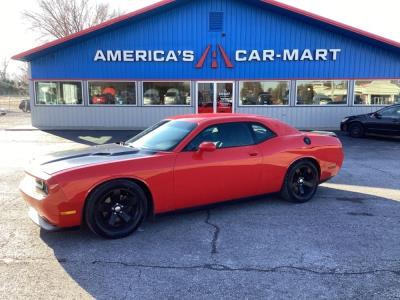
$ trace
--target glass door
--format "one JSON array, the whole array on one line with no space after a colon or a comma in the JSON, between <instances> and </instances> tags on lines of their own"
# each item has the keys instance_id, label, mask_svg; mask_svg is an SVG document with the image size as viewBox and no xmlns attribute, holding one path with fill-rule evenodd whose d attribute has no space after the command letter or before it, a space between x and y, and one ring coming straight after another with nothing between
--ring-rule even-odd
<instances>
[{"instance_id":1,"label":"glass door","mask_svg":"<svg viewBox=\"0 0 400 300\"><path fill-rule=\"evenodd\" d=\"M233 113L234 86L233 82L197 82L197 113Z\"/></svg>"}]
</instances>

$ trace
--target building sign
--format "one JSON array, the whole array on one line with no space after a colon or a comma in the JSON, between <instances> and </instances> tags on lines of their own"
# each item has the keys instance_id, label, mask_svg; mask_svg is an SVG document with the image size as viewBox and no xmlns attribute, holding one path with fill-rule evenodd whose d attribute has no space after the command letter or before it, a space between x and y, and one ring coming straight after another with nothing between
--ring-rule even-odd
<instances>
[{"instance_id":1,"label":"building sign","mask_svg":"<svg viewBox=\"0 0 400 300\"><path fill-rule=\"evenodd\" d=\"M331 48L305 49L284 49L280 50L270 49L241 49L235 50L233 58L229 57L225 50L221 45L217 45L216 50L211 51L211 44L197 57L195 51L191 50L97 50L94 57L94 62L192 62L196 61L195 68L202 68L206 59L211 53L212 63L211 68L217 68L217 55L220 54L227 68L233 68L233 61L238 63L249 62L261 62L288 61L336 61L341 53L341 49Z\"/></svg>"}]
</instances>

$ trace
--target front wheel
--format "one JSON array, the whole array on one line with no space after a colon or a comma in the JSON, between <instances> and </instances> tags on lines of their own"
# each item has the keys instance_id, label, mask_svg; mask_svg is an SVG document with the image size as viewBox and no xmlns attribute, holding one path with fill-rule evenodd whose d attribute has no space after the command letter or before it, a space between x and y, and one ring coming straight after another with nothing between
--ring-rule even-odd
<instances>
[{"instance_id":1,"label":"front wheel","mask_svg":"<svg viewBox=\"0 0 400 300\"><path fill-rule=\"evenodd\" d=\"M142 224L147 212L147 200L145 194L140 186L133 182L126 180L116 180L104 184L98 187L90 196L87 201L85 212L85 217L88 227L95 233L103 237L113 239L126 237L135 231Z\"/></svg>"},{"instance_id":2,"label":"front wheel","mask_svg":"<svg viewBox=\"0 0 400 300\"><path fill-rule=\"evenodd\" d=\"M319 175L316 165L310 161L304 160L297 162L291 166L287 172L281 191L282 198L288 201L298 203L303 203L309 201L314 195L316 193L319 182Z\"/></svg>"},{"instance_id":3,"label":"front wheel","mask_svg":"<svg viewBox=\"0 0 400 300\"><path fill-rule=\"evenodd\" d=\"M350 136L355 138L359 138L363 137L365 133L364 128L361 123L354 123L349 126L349 134Z\"/></svg>"}]
</instances>

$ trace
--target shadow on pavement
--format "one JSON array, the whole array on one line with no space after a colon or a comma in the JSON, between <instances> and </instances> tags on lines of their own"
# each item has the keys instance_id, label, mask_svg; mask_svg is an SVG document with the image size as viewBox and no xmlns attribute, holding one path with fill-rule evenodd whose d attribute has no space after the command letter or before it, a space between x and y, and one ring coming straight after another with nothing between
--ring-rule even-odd
<instances>
[{"instance_id":1,"label":"shadow on pavement","mask_svg":"<svg viewBox=\"0 0 400 300\"><path fill-rule=\"evenodd\" d=\"M398 214L400 202L355 192L341 191L321 186L314 199L306 204L293 204L278 200L275 195L249 200L220 204L211 209L164 215L151 222L147 222L133 235L121 240L107 240L96 237L86 229L52 233L41 231L41 238L53 250L58 261L75 282L95 298L152 298L157 297L170 298L201 298L211 294L215 298L228 298L259 297L267 292L270 297L281 295L283 286L285 294L290 298L317 296L322 286L324 297L337 296L338 291L345 289L347 295L362 291L360 297L373 292L374 284L383 284L379 280L388 280L388 284L395 284L398 279L394 274L400 271L400 248L398 243L400 236ZM378 270L387 270L380 276L378 282L374 275ZM303 285L312 282L305 290Z\"/></svg>"}]
</instances>

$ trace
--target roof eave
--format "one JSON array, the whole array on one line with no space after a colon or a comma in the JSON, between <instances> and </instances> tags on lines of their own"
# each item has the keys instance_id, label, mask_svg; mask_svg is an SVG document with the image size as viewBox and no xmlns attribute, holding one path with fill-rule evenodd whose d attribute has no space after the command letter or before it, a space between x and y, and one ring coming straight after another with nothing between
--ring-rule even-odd
<instances>
[{"instance_id":1,"label":"roof eave","mask_svg":"<svg viewBox=\"0 0 400 300\"><path fill-rule=\"evenodd\" d=\"M290 14L296 17L315 22L322 25L328 25L331 29L335 29L341 32L349 35L351 34L361 39L367 40L371 43L377 46L382 46L400 53L400 43L390 39L362 30L342 23L289 5L273 0L246 0L255 3L266 4L271 8L285 14ZM115 18L63 38L58 39L13 56L11 59L23 61L31 61L33 56L39 55L39 53L46 50L85 36L91 34L95 34L96 32L129 20L130 19L144 14L169 4L178 2L180 0L163 0L151 5L135 11Z\"/></svg>"}]
</instances>

